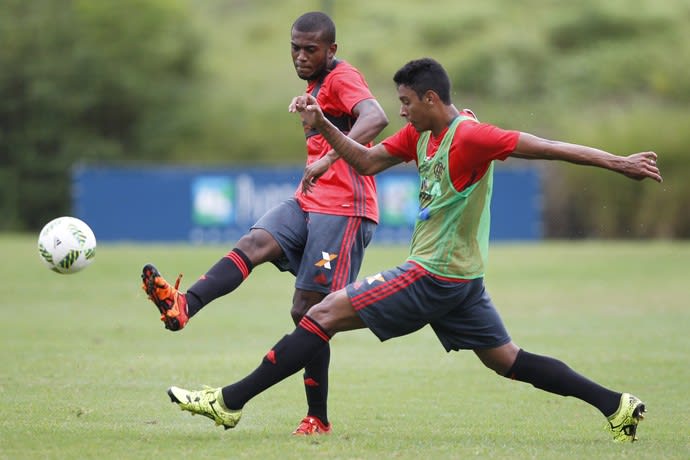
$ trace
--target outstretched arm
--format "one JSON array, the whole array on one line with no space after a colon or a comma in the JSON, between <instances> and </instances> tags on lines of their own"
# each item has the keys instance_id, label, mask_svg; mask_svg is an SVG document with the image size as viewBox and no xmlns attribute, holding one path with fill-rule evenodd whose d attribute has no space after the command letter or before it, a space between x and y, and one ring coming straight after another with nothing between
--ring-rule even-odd
<instances>
[{"instance_id":1,"label":"outstretched arm","mask_svg":"<svg viewBox=\"0 0 690 460\"><path fill-rule=\"evenodd\" d=\"M598 149L581 145L543 139L528 133L521 133L515 150L510 156L526 159L559 160L577 164L594 166L614 171L636 180L641 180L649 178L659 182L663 180L656 163L657 154L651 151L635 153L628 156L620 156Z\"/></svg>"},{"instance_id":2,"label":"outstretched arm","mask_svg":"<svg viewBox=\"0 0 690 460\"><path fill-rule=\"evenodd\" d=\"M326 140L342 159L351 165L360 175L373 175L401 162L399 158L389 154L381 144L368 148L342 133L328 120L324 116L314 97L309 94L304 94L293 99L289 107L289 112L299 112L302 116L304 121L322 134Z\"/></svg>"}]
</instances>

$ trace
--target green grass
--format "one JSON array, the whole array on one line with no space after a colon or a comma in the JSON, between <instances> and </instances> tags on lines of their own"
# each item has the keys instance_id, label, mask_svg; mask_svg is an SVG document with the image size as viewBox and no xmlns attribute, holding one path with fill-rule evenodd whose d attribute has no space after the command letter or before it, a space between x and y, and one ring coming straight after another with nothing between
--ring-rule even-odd
<instances>
[{"instance_id":1,"label":"green grass","mask_svg":"<svg viewBox=\"0 0 690 460\"><path fill-rule=\"evenodd\" d=\"M186 273L182 286L187 286L229 248L221 247L101 245L95 264L77 275L56 275L39 263L34 237L0 235L3 291L0 327L0 395L3 399L0 421L0 459L44 458L53 459L255 458L416 459L422 458L685 459L690 451L688 384L690 311L687 307L689 244L658 242L555 243L493 246L487 285L515 341L529 351L553 355L606 386L635 393L647 402L649 413L639 432L640 443L615 445L602 429L604 420L595 409L575 399L546 394L527 385L500 378L483 368L471 352L446 354L429 329L381 345L367 330L343 334L333 340L330 411L335 433L330 437L296 438L288 435L305 412L300 377L293 376L250 402L238 428L225 432L203 417L191 417L171 405L164 390L172 384L190 387L227 384L251 371L271 345L292 328L288 313L293 279L268 265L259 267L238 291L208 306L182 333L164 331L155 311L138 287L141 265L152 260L172 279L179 269ZM362 274L374 272L401 261L407 251L399 246L370 248Z\"/></svg>"}]
</instances>

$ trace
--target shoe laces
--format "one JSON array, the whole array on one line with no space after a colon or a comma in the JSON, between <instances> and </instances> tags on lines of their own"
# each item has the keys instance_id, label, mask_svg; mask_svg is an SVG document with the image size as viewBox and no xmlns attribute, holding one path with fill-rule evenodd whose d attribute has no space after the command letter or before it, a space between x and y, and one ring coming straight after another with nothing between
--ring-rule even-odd
<instances>
[{"instance_id":1,"label":"shoe laces","mask_svg":"<svg viewBox=\"0 0 690 460\"><path fill-rule=\"evenodd\" d=\"M181 272L177 277L174 286L171 286L163 277L158 277L154 282L157 288L156 293L157 295L160 290L162 295L158 296L160 301L168 301L171 308L165 314L161 315L161 320L165 320L166 317L170 318L174 318L180 315L180 311L177 307L177 301L176 297L179 292L179 286L183 275ZM160 284L157 282L162 281Z\"/></svg>"}]
</instances>

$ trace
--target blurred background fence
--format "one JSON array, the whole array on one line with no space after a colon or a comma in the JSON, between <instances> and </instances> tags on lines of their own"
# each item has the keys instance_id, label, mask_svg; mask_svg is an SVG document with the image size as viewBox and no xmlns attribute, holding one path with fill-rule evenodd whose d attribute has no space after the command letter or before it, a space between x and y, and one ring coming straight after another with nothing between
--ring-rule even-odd
<instances>
[{"instance_id":1,"label":"blurred background fence","mask_svg":"<svg viewBox=\"0 0 690 460\"><path fill-rule=\"evenodd\" d=\"M76 215L89 223L101 242L106 241L215 243L236 241L271 207L293 195L301 177L303 168L235 168L231 169L176 167L101 168L79 167L74 171L73 206ZM492 205L492 239L497 240L536 240L542 237L541 214L541 188L538 174L532 169L502 168L495 173L494 199ZM380 200L380 221L374 241L378 243L407 243L411 236L418 209L417 199L418 177L414 170L400 168L382 173L378 178L378 193Z\"/></svg>"}]
</instances>

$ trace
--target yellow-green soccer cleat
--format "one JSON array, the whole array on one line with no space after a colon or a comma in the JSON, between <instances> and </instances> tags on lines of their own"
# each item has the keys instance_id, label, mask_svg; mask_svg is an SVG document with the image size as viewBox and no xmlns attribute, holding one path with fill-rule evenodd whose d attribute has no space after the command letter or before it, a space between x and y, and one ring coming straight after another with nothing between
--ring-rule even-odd
<instances>
[{"instance_id":1,"label":"yellow-green soccer cleat","mask_svg":"<svg viewBox=\"0 0 690 460\"><path fill-rule=\"evenodd\" d=\"M646 410L645 405L640 399L629 393L623 393L620 400L620 404L618 410L608 418L608 422L606 427L612 434L615 441L633 441L637 440L636 432L638 424L644 418L644 414Z\"/></svg>"},{"instance_id":2,"label":"yellow-green soccer cleat","mask_svg":"<svg viewBox=\"0 0 690 460\"><path fill-rule=\"evenodd\" d=\"M224 408L222 401L221 389L206 387L202 390L196 391L190 391L174 386L168 389L167 392L172 402L178 404L182 410L190 411L192 415L199 414L214 420L215 424L224 426L226 430L235 427L241 418L242 411L238 410L234 411Z\"/></svg>"}]
</instances>

